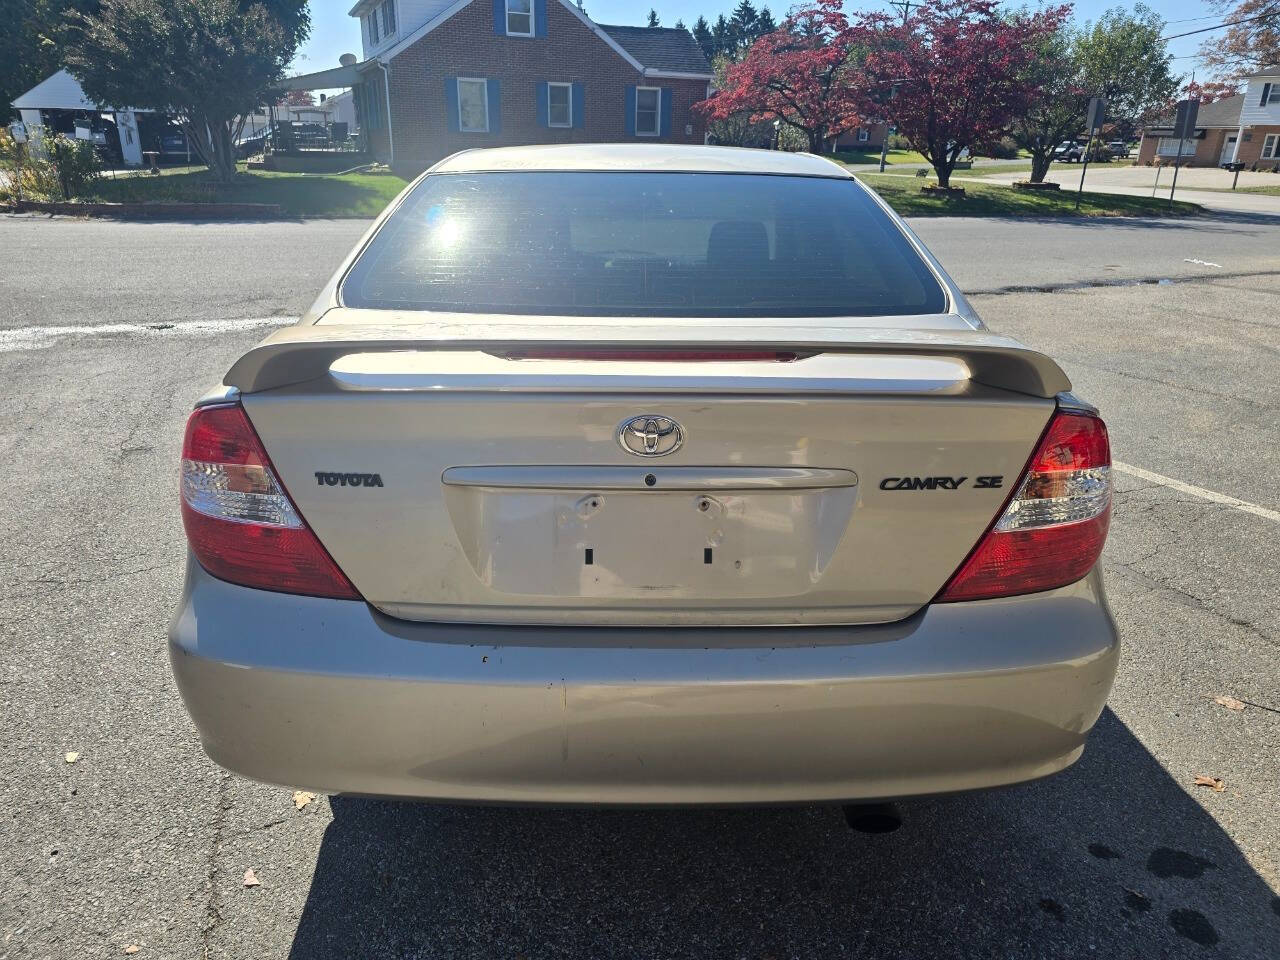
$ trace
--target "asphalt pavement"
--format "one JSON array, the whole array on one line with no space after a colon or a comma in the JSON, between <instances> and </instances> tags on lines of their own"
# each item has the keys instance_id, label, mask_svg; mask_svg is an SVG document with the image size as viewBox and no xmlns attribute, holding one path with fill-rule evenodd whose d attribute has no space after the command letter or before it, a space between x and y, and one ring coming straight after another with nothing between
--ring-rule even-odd
<instances>
[{"instance_id":1,"label":"asphalt pavement","mask_svg":"<svg viewBox=\"0 0 1280 960\"><path fill-rule=\"evenodd\" d=\"M357 221L227 224L130 224L0 216L0 570L0 958L154 957L481 958L1172 957L1280 957L1280 490L1280 220L1241 216L1170 221L923 220L914 224L993 326L1059 358L1081 395L1104 408L1120 468L1113 526L1103 564L1125 647L1115 691L1081 761L1062 775L1007 790L907 803L904 828L884 837L850 833L836 808L668 811L492 809L319 797L296 810L290 790L228 776L205 758L169 675L164 634L179 591L184 550L175 494L181 429L191 402L271 326L299 313L366 225ZM1222 778L1223 792L1193 785L1198 775ZM1213 702L1224 694L1246 703L1239 712Z\"/></svg>"}]
</instances>

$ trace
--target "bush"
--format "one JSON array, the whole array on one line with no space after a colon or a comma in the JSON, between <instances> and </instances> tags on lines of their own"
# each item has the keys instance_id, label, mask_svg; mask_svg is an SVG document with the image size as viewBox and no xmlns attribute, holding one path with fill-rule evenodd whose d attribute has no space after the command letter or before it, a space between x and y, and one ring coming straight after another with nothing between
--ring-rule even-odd
<instances>
[{"instance_id":1,"label":"bush","mask_svg":"<svg viewBox=\"0 0 1280 960\"><path fill-rule=\"evenodd\" d=\"M6 129L0 128L0 171L3 184L0 188L0 196L11 202L21 199L49 200L60 198L60 188L55 169L48 160L31 156L30 145L16 142Z\"/></svg>"},{"instance_id":2,"label":"bush","mask_svg":"<svg viewBox=\"0 0 1280 960\"><path fill-rule=\"evenodd\" d=\"M907 151L912 149L909 140L904 136L897 133L888 135L888 149L895 150Z\"/></svg>"},{"instance_id":3,"label":"bush","mask_svg":"<svg viewBox=\"0 0 1280 960\"><path fill-rule=\"evenodd\" d=\"M62 134L46 136L43 142L48 162L52 167L64 201L84 195L100 176L101 162L91 142L74 140Z\"/></svg>"},{"instance_id":4,"label":"bush","mask_svg":"<svg viewBox=\"0 0 1280 960\"><path fill-rule=\"evenodd\" d=\"M1015 159L1018 155L1018 146L1010 137L1004 137L992 145L987 153L989 157L997 159Z\"/></svg>"}]
</instances>

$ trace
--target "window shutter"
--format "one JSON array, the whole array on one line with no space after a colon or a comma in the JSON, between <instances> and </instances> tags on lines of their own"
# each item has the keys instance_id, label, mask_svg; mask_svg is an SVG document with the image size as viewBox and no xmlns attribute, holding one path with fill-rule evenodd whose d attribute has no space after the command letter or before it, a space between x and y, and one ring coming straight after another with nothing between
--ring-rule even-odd
<instances>
[{"instance_id":1,"label":"window shutter","mask_svg":"<svg viewBox=\"0 0 1280 960\"><path fill-rule=\"evenodd\" d=\"M572 84L572 104L573 126L579 129L585 128L584 114L585 92L584 84L576 82Z\"/></svg>"},{"instance_id":2,"label":"window shutter","mask_svg":"<svg viewBox=\"0 0 1280 960\"><path fill-rule=\"evenodd\" d=\"M494 31L496 35L502 36L506 36L506 5L505 0L493 0Z\"/></svg>"},{"instance_id":3,"label":"window shutter","mask_svg":"<svg viewBox=\"0 0 1280 960\"><path fill-rule=\"evenodd\" d=\"M501 132L501 115L500 110L501 104L500 83L499 79L486 79L486 89L488 106L489 128L489 134L497 134Z\"/></svg>"},{"instance_id":4,"label":"window shutter","mask_svg":"<svg viewBox=\"0 0 1280 960\"><path fill-rule=\"evenodd\" d=\"M534 0L533 4L534 22L535 37L547 37L547 11L546 0Z\"/></svg>"},{"instance_id":5,"label":"window shutter","mask_svg":"<svg viewBox=\"0 0 1280 960\"><path fill-rule=\"evenodd\" d=\"M636 103L637 91L635 86L628 86L626 89L626 132L628 136L636 136Z\"/></svg>"},{"instance_id":6,"label":"window shutter","mask_svg":"<svg viewBox=\"0 0 1280 960\"><path fill-rule=\"evenodd\" d=\"M447 129L451 132L459 132L459 111L457 77L445 77L445 97L447 121Z\"/></svg>"},{"instance_id":7,"label":"window shutter","mask_svg":"<svg viewBox=\"0 0 1280 960\"><path fill-rule=\"evenodd\" d=\"M535 86L536 112L538 125L541 127L549 127L549 88L547 82L537 82Z\"/></svg>"},{"instance_id":8,"label":"window shutter","mask_svg":"<svg viewBox=\"0 0 1280 960\"><path fill-rule=\"evenodd\" d=\"M1267 105L1272 84L1268 83L1263 84L1261 98L1259 106L1264 107Z\"/></svg>"},{"instance_id":9,"label":"window shutter","mask_svg":"<svg viewBox=\"0 0 1280 960\"><path fill-rule=\"evenodd\" d=\"M664 137L669 136L671 132L672 114L672 92L670 88L662 88L660 94L660 135Z\"/></svg>"}]
</instances>

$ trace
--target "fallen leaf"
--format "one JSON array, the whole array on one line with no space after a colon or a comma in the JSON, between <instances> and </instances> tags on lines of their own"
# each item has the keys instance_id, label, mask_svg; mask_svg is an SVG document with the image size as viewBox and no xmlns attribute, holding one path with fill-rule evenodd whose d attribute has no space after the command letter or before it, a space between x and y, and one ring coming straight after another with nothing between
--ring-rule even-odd
<instances>
[{"instance_id":1,"label":"fallen leaf","mask_svg":"<svg viewBox=\"0 0 1280 960\"><path fill-rule=\"evenodd\" d=\"M67 752L64 756L65 762L69 764L73 764L79 759L80 755L78 752Z\"/></svg>"},{"instance_id":2,"label":"fallen leaf","mask_svg":"<svg viewBox=\"0 0 1280 960\"><path fill-rule=\"evenodd\" d=\"M1230 710L1241 711L1245 709L1246 703L1229 696L1223 695L1214 698L1214 702Z\"/></svg>"},{"instance_id":3,"label":"fallen leaf","mask_svg":"<svg viewBox=\"0 0 1280 960\"><path fill-rule=\"evenodd\" d=\"M136 945L130 945L125 947L123 951L125 954L130 955L138 953L140 949L140 947Z\"/></svg>"},{"instance_id":4,"label":"fallen leaf","mask_svg":"<svg viewBox=\"0 0 1280 960\"><path fill-rule=\"evenodd\" d=\"M296 810L302 810L316 798L314 793L303 791L295 791L293 794L293 802Z\"/></svg>"},{"instance_id":5,"label":"fallen leaf","mask_svg":"<svg viewBox=\"0 0 1280 960\"><path fill-rule=\"evenodd\" d=\"M245 871L243 879L243 887L253 887L261 885L253 869L251 868Z\"/></svg>"},{"instance_id":6,"label":"fallen leaf","mask_svg":"<svg viewBox=\"0 0 1280 960\"><path fill-rule=\"evenodd\" d=\"M1219 778L1201 775L1196 775L1194 783L1198 786L1209 787L1215 792L1222 792L1226 789L1224 781Z\"/></svg>"}]
</instances>

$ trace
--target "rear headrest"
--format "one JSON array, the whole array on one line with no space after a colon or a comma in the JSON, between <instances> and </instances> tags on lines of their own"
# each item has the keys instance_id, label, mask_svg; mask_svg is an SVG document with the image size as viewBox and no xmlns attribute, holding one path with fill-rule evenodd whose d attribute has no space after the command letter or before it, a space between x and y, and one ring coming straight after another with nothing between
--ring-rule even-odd
<instances>
[{"instance_id":1,"label":"rear headrest","mask_svg":"<svg viewBox=\"0 0 1280 960\"><path fill-rule=\"evenodd\" d=\"M769 259L769 246L767 233L764 224L759 221L721 221L713 226L708 240L707 261L709 267L742 266L765 266Z\"/></svg>"}]
</instances>

